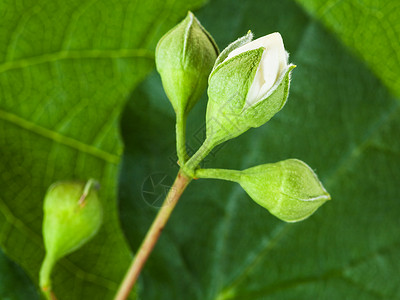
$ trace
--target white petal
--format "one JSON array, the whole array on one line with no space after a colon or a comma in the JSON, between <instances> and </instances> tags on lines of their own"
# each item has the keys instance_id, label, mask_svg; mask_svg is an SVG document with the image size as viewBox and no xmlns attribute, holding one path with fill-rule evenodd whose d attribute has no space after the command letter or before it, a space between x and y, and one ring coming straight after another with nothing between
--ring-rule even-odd
<instances>
[{"instance_id":1,"label":"white petal","mask_svg":"<svg viewBox=\"0 0 400 300\"><path fill-rule=\"evenodd\" d=\"M255 76L259 76L262 81L263 79L263 84L259 90L257 96L260 97L268 92L273 85L276 81L279 74L280 68L279 58L279 54L277 49L272 49L268 50L265 50L262 57L260 65ZM250 105L252 103L247 103ZM250 87L253 88L253 85Z\"/></svg>"},{"instance_id":2,"label":"white petal","mask_svg":"<svg viewBox=\"0 0 400 300\"><path fill-rule=\"evenodd\" d=\"M245 52L263 47L265 50L263 54L253 82L248 92L246 99L246 107L251 106L255 104L259 101L265 98L266 95L276 82L286 70L288 65L288 54L285 50L281 35L277 32L276 32L257 39L238 48L229 53L229 54L225 61Z\"/></svg>"},{"instance_id":3,"label":"white petal","mask_svg":"<svg viewBox=\"0 0 400 300\"><path fill-rule=\"evenodd\" d=\"M281 35L277 32L270 34L257 39L238 48L229 53L228 57L225 59L227 60L244 52L251 50L257 49L262 47L267 48L280 48L284 50L283 41Z\"/></svg>"},{"instance_id":4,"label":"white petal","mask_svg":"<svg viewBox=\"0 0 400 300\"><path fill-rule=\"evenodd\" d=\"M265 47L264 42L264 38L268 37L269 36L265 36L250 42L236 49L229 53L228 58L227 56L226 60L245 52L263 47Z\"/></svg>"},{"instance_id":5,"label":"white petal","mask_svg":"<svg viewBox=\"0 0 400 300\"><path fill-rule=\"evenodd\" d=\"M288 55L284 48L282 37L279 33L275 33L262 37L235 50L238 52L236 55L242 52L242 48L246 47L245 51L256 49L263 46L265 49L258 68L253 82L246 97L246 106L251 106L262 100L287 68L288 62Z\"/></svg>"}]
</instances>

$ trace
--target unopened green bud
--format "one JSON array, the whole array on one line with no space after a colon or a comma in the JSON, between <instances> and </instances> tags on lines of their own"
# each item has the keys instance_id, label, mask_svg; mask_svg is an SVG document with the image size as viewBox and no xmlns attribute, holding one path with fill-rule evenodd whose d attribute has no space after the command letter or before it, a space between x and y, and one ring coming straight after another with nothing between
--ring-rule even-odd
<instances>
[{"instance_id":1,"label":"unopened green bud","mask_svg":"<svg viewBox=\"0 0 400 300\"><path fill-rule=\"evenodd\" d=\"M296 159L288 159L277 163L265 164L250 168L242 171L225 169L199 169L195 171L195 177L200 178L212 178L238 182L254 201L268 210L274 215L280 219L287 222L295 222L303 220L313 214L322 204L331 199L329 194L325 189L311 168L305 163Z\"/></svg>"},{"instance_id":2,"label":"unopened green bud","mask_svg":"<svg viewBox=\"0 0 400 300\"><path fill-rule=\"evenodd\" d=\"M269 210L271 214L286 222L295 222L303 220L313 214L322 204L331 199L329 195L313 171L308 165L301 161L296 159L290 159L279 162L270 164L266 164L250 168L243 171L238 182L255 202Z\"/></svg>"},{"instance_id":3,"label":"unopened green bud","mask_svg":"<svg viewBox=\"0 0 400 300\"><path fill-rule=\"evenodd\" d=\"M251 32L239 39L227 47L218 58L209 79L208 94L209 98L206 119L207 138L212 145L216 145L241 134L252 127L258 127L264 124L274 116L285 104L288 96L291 70L296 66L288 64L288 54L285 50L280 33L273 33L253 41Z\"/></svg>"},{"instance_id":4,"label":"unopened green bud","mask_svg":"<svg viewBox=\"0 0 400 300\"><path fill-rule=\"evenodd\" d=\"M87 183L77 182L61 182L53 184L48 190L44 200L43 238L46 251L46 255L40 271L40 286L45 293L49 293L51 286L50 275L53 267L57 260L78 249L98 232L102 222L103 212L102 207L95 188L96 182L91 179Z\"/></svg>"},{"instance_id":5,"label":"unopened green bud","mask_svg":"<svg viewBox=\"0 0 400 300\"><path fill-rule=\"evenodd\" d=\"M189 12L186 18L163 36L158 43L156 50L156 64L157 70L161 76L163 87L174 109L177 114L187 114L200 98L207 86L207 80L216 59L219 53L218 47L211 36L203 27L193 14Z\"/></svg>"}]
</instances>

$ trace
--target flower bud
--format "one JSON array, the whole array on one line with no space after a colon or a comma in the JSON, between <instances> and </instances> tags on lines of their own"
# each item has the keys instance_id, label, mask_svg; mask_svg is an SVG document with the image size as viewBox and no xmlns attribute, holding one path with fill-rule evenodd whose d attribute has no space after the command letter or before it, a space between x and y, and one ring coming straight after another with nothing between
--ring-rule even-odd
<instances>
[{"instance_id":1,"label":"flower bud","mask_svg":"<svg viewBox=\"0 0 400 300\"><path fill-rule=\"evenodd\" d=\"M46 256L40 271L40 284L43 290L50 289L50 277L51 271L56 261L79 248L97 233L102 223L103 212L100 200L98 198L97 191L93 188L94 180L89 180L86 184L81 182L61 182L54 184L49 188L45 197L44 205L43 235L46 252Z\"/></svg>"},{"instance_id":2,"label":"flower bud","mask_svg":"<svg viewBox=\"0 0 400 300\"><path fill-rule=\"evenodd\" d=\"M163 36L158 43L156 50L156 64L157 70L161 76L163 87L176 113L187 114L200 98L207 86L207 80L219 52L218 47L209 33L204 29L200 23L190 11L186 18Z\"/></svg>"},{"instance_id":3,"label":"flower bud","mask_svg":"<svg viewBox=\"0 0 400 300\"><path fill-rule=\"evenodd\" d=\"M274 33L252 41L252 33L248 34L227 47L218 58L209 79L207 117L207 138L211 140L213 144L218 144L235 137L253 127L258 127L264 124L276 114L285 105L288 95L291 71L295 66L288 63L288 54L285 50L282 39L279 33Z\"/></svg>"},{"instance_id":4,"label":"flower bud","mask_svg":"<svg viewBox=\"0 0 400 300\"><path fill-rule=\"evenodd\" d=\"M253 167L243 171L238 181L243 188L255 202L267 209L274 215L280 219L287 222L295 222L303 220L313 214L322 204L331 199L328 193L321 184L316 175L308 165L301 161L296 159L289 159L280 162Z\"/></svg>"}]
</instances>

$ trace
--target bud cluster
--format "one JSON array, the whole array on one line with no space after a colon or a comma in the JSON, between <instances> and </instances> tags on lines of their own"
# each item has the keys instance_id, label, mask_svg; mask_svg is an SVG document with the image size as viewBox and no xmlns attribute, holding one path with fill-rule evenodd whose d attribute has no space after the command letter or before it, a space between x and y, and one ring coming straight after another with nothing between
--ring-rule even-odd
<instances>
[{"instance_id":1,"label":"bud cluster","mask_svg":"<svg viewBox=\"0 0 400 300\"><path fill-rule=\"evenodd\" d=\"M215 146L242 134L251 128L258 127L266 123L285 106L288 97L291 75L295 65L288 63L289 56L285 48L281 35L277 32L253 40L253 34L249 32L226 47L220 54L214 40L190 11L187 17L179 24L171 30L159 41L156 51L156 64L166 93L177 115L177 151L181 168L189 177L225 179L238 182L254 201L267 209L274 215L284 221L293 222L305 219L330 198L328 194L310 167L303 162L295 159L286 160L272 164L261 165L242 171L214 169L199 169L198 165ZM190 159L185 152L184 131L187 113L198 101L206 87L208 96L206 116L206 138L203 144Z\"/></svg>"}]
</instances>

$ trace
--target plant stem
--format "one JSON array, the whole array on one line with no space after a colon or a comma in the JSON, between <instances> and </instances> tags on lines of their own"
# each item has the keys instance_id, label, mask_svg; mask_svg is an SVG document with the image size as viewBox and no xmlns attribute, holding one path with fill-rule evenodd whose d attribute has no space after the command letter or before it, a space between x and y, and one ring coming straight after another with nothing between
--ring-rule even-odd
<instances>
[{"instance_id":1,"label":"plant stem","mask_svg":"<svg viewBox=\"0 0 400 300\"><path fill-rule=\"evenodd\" d=\"M45 258L42 264L39 277L40 277L40 287L43 293L47 300L56 300L56 298L53 292L52 293L51 281L51 277L50 279L52 269L56 261L53 256L46 254Z\"/></svg>"},{"instance_id":2,"label":"plant stem","mask_svg":"<svg viewBox=\"0 0 400 300\"><path fill-rule=\"evenodd\" d=\"M195 172L195 177L200 178L205 178L218 179L236 182L239 182L242 176L243 175L241 171L237 170L223 169L197 169Z\"/></svg>"},{"instance_id":3,"label":"plant stem","mask_svg":"<svg viewBox=\"0 0 400 300\"><path fill-rule=\"evenodd\" d=\"M124 278L114 299L115 300L126 300L136 281L146 261L154 247L173 210L183 192L192 179L180 171L179 172L172 187L171 187L167 196L163 203L162 207L158 213L137 252L135 257Z\"/></svg>"},{"instance_id":4,"label":"plant stem","mask_svg":"<svg viewBox=\"0 0 400 300\"><path fill-rule=\"evenodd\" d=\"M47 300L57 300L57 299L53 291L49 288L44 288L43 290L42 288L42 292L46 299Z\"/></svg>"},{"instance_id":5,"label":"plant stem","mask_svg":"<svg viewBox=\"0 0 400 300\"><path fill-rule=\"evenodd\" d=\"M195 174L195 170L200 163L211 151L215 146L211 141L210 139L206 139L202 145L198 150L187 162L183 167L184 171L189 175L192 177L195 177L194 172Z\"/></svg>"},{"instance_id":6,"label":"plant stem","mask_svg":"<svg viewBox=\"0 0 400 300\"><path fill-rule=\"evenodd\" d=\"M186 120L187 118L185 114L178 112L176 115L176 147L178 159L181 166L185 164L188 158L188 155L186 151Z\"/></svg>"}]
</instances>

